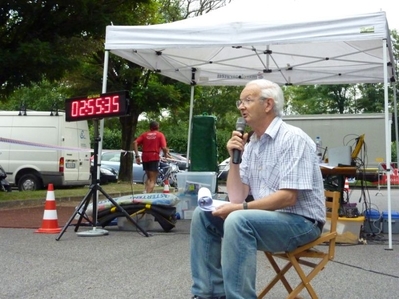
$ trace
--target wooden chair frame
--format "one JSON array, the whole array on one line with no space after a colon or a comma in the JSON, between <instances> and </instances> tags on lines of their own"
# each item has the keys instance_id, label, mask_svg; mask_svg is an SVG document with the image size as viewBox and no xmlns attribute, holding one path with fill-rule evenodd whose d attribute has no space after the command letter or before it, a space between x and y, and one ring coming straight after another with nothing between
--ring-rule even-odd
<instances>
[{"instance_id":1,"label":"wooden chair frame","mask_svg":"<svg viewBox=\"0 0 399 299\"><path fill-rule=\"evenodd\" d=\"M318 297L310 283L313 278L324 268L328 261L333 260L335 253L335 247L337 232L338 213L340 201L340 192L336 191L325 191L327 216L331 222L329 231L324 233L317 239L290 252L276 253L264 252L266 256L276 273L276 275L263 290L258 296L258 299L263 298L274 286L280 280L289 294L286 298L291 299L297 298L297 295L305 288L306 288L312 299L317 299ZM286 278L285 275L293 266L300 278L301 282L293 289ZM314 247L326 243L328 244L328 250L324 251L321 251ZM282 259L288 261L284 267L280 268L276 261L278 259ZM301 266L302 265L312 268L314 268L306 275Z\"/></svg>"}]
</instances>

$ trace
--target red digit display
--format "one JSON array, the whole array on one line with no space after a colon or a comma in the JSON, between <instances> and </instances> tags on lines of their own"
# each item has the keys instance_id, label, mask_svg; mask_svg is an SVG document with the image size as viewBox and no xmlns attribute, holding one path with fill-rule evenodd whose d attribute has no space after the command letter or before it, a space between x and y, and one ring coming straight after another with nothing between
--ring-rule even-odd
<instances>
[{"instance_id":1,"label":"red digit display","mask_svg":"<svg viewBox=\"0 0 399 299\"><path fill-rule=\"evenodd\" d=\"M129 97L127 91L120 91L118 92L112 92L99 95L84 97L78 97L66 99L65 104L65 111L66 121L75 121L91 119L99 119L109 117L125 116L129 114Z\"/></svg>"}]
</instances>

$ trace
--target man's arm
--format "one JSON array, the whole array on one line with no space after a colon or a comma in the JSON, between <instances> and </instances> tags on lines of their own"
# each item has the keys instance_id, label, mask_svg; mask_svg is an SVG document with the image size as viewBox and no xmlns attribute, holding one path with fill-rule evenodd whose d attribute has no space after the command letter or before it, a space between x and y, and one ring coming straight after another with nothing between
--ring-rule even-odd
<instances>
[{"instance_id":1,"label":"man's arm","mask_svg":"<svg viewBox=\"0 0 399 299\"><path fill-rule=\"evenodd\" d=\"M227 191L230 202L235 203L240 203L244 202L244 201L247 196L249 192L249 186L242 183L240 176L239 164L233 164L232 161L232 157L230 160L229 166L230 166L228 175L226 183Z\"/></svg>"},{"instance_id":2,"label":"man's arm","mask_svg":"<svg viewBox=\"0 0 399 299\"><path fill-rule=\"evenodd\" d=\"M141 161L140 158L138 151L138 144L136 139L133 143L134 153L135 151L135 157L137 164L140 164Z\"/></svg>"},{"instance_id":3,"label":"man's arm","mask_svg":"<svg viewBox=\"0 0 399 299\"><path fill-rule=\"evenodd\" d=\"M172 158L170 154L169 155L169 150L167 146L166 138L164 134L160 132L158 132L158 138L160 138L160 148L161 148L163 152L163 156L166 158Z\"/></svg>"},{"instance_id":4,"label":"man's arm","mask_svg":"<svg viewBox=\"0 0 399 299\"><path fill-rule=\"evenodd\" d=\"M163 147L162 150L165 158L172 158L172 157L169 152L169 149L167 147Z\"/></svg>"},{"instance_id":5,"label":"man's arm","mask_svg":"<svg viewBox=\"0 0 399 299\"><path fill-rule=\"evenodd\" d=\"M270 210L270 211L279 209L294 205L296 201L297 194L297 190L283 189L275 192L263 198L259 199L246 203L238 202L235 204L227 204L220 207L211 213L214 215L220 217L224 219L233 211L237 210L246 209ZM229 197L230 200L230 194Z\"/></svg>"},{"instance_id":6,"label":"man's arm","mask_svg":"<svg viewBox=\"0 0 399 299\"><path fill-rule=\"evenodd\" d=\"M135 154L136 157L139 156L138 149L138 145L136 139L133 143L133 147Z\"/></svg>"},{"instance_id":7,"label":"man's arm","mask_svg":"<svg viewBox=\"0 0 399 299\"><path fill-rule=\"evenodd\" d=\"M231 139L227 143L226 147L229 153L230 157L229 167L229 171L226 183L227 191L229 199L232 203L243 203L245 199L249 193L249 186L242 183L240 175L240 165L232 163L233 151L235 148L243 152L245 145L247 138L248 140L248 135L246 132L243 137L239 131L233 131Z\"/></svg>"},{"instance_id":8,"label":"man's arm","mask_svg":"<svg viewBox=\"0 0 399 299\"><path fill-rule=\"evenodd\" d=\"M276 210L281 209L292 206L296 205L297 195L297 190L291 189L281 189L263 198L254 200L248 204L248 209Z\"/></svg>"}]
</instances>

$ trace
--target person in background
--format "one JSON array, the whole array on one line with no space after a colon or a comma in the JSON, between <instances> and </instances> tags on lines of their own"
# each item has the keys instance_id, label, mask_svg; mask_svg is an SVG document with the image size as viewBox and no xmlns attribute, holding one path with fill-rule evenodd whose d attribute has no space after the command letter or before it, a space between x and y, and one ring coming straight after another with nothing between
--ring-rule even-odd
<instances>
[{"instance_id":1,"label":"person in background","mask_svg":"<svg viewBox=\"0 0 399 299\"><path fill-rule=\"evenodd\" d=\"M190 257L192 278L193 282L191 291L195 298L257 299L255 284L256 280L257 250L275 252L290 251L319 237L325 222L325 202L323 181L316 154L316 146L313 140L300 129L286 123L281 119L284 102L283 92L277 84L261 79L249 82L242 91L240 97L236 104L247 124L254 132L247 144L248 134L234 131L226 146L230 156L230 167L226 185L230 203L221 206L212 212L206 212L197 207L192 215L190 235ZM242 164L231 163L234 149L242 152ZM249 202L245 201L250 192L255 200Z\"/></svg>"},{"instance_id":2,"label":"person in background","mask_svg":"<svg viewBox=\"0 0 399 299\"><path fill-rule=\"evenodd\" d=\"M164 134L159 131L159 123L155 121L150 121L150 130L142 134L134 141L133 145L135 153L135 157L137 164L143 164L143 169L146 173L147 179L144 183L145 185L145 193L152 193L154 189L158 174L159 169L160 157L161 150L166 158L171 158L169 151L167 147L167 143ZM142 150L142 154L141 159L139 155L138 149L141 145Z\"/></svg>"}]
</instances>

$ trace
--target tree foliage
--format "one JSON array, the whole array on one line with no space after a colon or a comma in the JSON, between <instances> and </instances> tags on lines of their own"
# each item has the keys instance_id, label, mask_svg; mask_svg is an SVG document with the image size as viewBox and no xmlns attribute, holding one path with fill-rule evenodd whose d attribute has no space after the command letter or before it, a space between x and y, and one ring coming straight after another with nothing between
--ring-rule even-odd
<instances>
[{"instance_id":1,"label":"tree foliage","mask_svg":"<svg viewBox=\"0 0 399 299\"><path fill-rule=\"evenodd\" d=\"M130 115L126 117L120 118L121 127L121 148L128 151L132 150L132 141L139 135L136 132L139 116L144 112L148 114L156 114L161 115L165 108L172 113L180 108L186 105L189 94L190 87L179 83L169 78L162 76L151 70L146 70L132 63L117 57L112 57L109 64L108 81L109 89L118 89L123 88L129 91L131 95ZM153 24L171 20L181 19L185 16L181 14L182 6L187 2L181 2L161 0L153 3L158 9L156 14L154 12L152 22ZM122 180L131 180L131 176L132 154L121 156L121 165L119 177ZM221 3L226 1L216 0L198 1L199 7L209 6L209 3ZM188 5L196 1L187 1ZM149 15L147 10L147 14L142 13L143 16ZM204 11L200 9L197 11Z\"/></svg>"},{"instance_id":2,"label":"tree foliage","mask_svg":"<svg viewBox=\"0 0 399 299\"><path fill-rule=\"evenodd\" d=\"M64 82L57 82L57 84L52 83L47 80L42 80L41 82L31 83L30 88L22 87L16 88L13 93L9 95L7 102L1 105L4 110L17 110L24 108L28 110L45 111L60 109L63 109L65 98L72 96L70 88Z\"/></svg>"},{"instance_id":3,"label":"tree foliage","mask_svg":"<svg viewBox=\"0 0 399 299\"><path fill-rule=\"evenodd\" d=\"M65 0L33 1L15 0L13 1L3 1L0 10L0 79L1 95L8 94L17 87L28 86L33 82L40 82L43 77L51 81L61 79L68 72L77 69L80 65L83 56L91 52L90 42L103 39L105 26L116 20L126 20L131 14L139 3L145 3L150 0L138 0L130 1L116 0L112 1L96 0L77 0L73 1Z\"/></svg>"},{"instance_id":4,"label":"tree foliage","mask_svg":"<svg viewBox=\"0 0 399 299\"><path fill-rule=\"evenodd\" d=\"M229 0L120 0L32 1L14 0L0 5L0 98L3 102L2 109L18 109L23 105L29 109L40 110L48 110L56 107L62 109L64 99L68 97L98 93L102 90L104 58L104 34L106 25L145 25L171 22L200 15L229 3ZM116 119L104 119L103 148L131 150L132 141L141 133L148 129L148 119L157 119L161 124L161 130L165 133L170 147L179 152L187 152L187 142L191 87L168 78L111 54L108 65L107 84L107 91L128 90L131 96L130 115ZM360 113L373 112L383 112L384 106L382 84L358 84L356 85L334 85L298 86L284 87L286 98L286 114ZM193 115L207 114L216 116L219 159L223 160L227 154L225 146L239 114L234 103L238 98L242 87L203 87L195 86ZM122 157L120 179L130 181L132 156L127 155ZM399 58L399 48L397 31L392 31L395 58ZM145 114L147 119L139 123L139 116Z\"/></svg>"},{"instance_id":5,"label":"tree foliage","mask_svg":"<svg viewBox=\"0 0 399 299\"><path fill-rule=\"evenodd\" d=\"M384 108L384 92L382 84L358 84L356 85L320 85L298 86L288 87L285 92L287 104L286 109L286 114L337 114L382 112Z\"/></svg>"}]
</instances>

